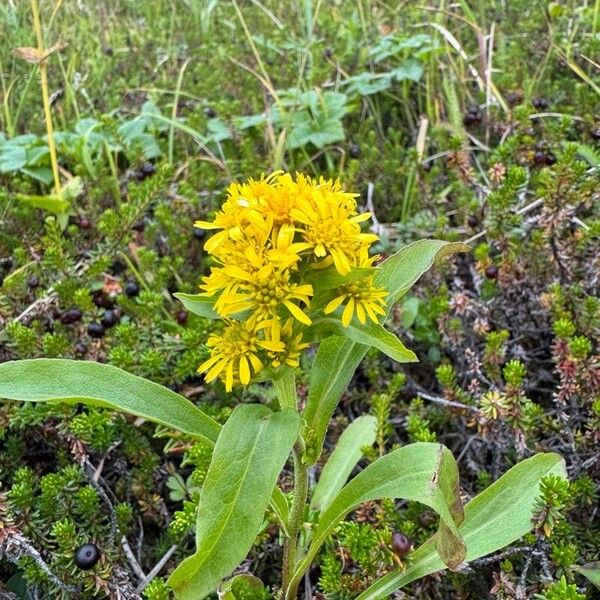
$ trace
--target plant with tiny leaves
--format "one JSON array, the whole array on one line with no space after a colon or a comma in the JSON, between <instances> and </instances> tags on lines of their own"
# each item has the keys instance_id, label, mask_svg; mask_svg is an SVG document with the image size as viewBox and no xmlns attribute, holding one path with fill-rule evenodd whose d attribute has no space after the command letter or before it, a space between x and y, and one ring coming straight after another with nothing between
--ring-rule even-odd
<instances>
[{"instance_id":1,"label":"plant with tiny leaves","mask_svg":"<svg viewBox=\"0 0 600 600\"><path fill-rule=\"evenodd\" d=\"M196 552L177 567L166 582L179 600L199 600L218 589L225 598L264 588L251 575L239 575L223 583L246 556L260 532L268 506L282 531L283 553L278 598L295 600L300 583L331 534L351 511L363 503L400 498L425 505L440 517L437 533L411 553L406 569L393 568L383 577L374 576L361 598L384 597L421 576L479 558L516 540L531 530L533 505L541 477L551 474L561 482L565 468L558 454L540 454L523 461L463 507L459 493L458 468L450 451L440 443L416 442L385 453L348 481L353 469L377 436L377 420L368 414L353 421L328 460L309 500L309 469L319 461L331 416L369 346L398 362L413 362L417 357L384 327L385 317L422 274L442 258L469 249L463 244L424 239L402 248L380 263L368 251L378 238L360 227L371 215L359 212L355 194L344 191L339 182L277 172L266 177L229 186L227 199L213 221L196 222L195 226L217 231L204 245L215 261L210 273L203 278L198 295L175 294L188 310L214 323L207 342L209 356L199 367L207 382L219 380L228 392L258 381L271 381L276 400L271 407L256 403L238 404L222 427L187 399L166 388L106 364L54 359L24 360L0 364L0 397L30 402L79 403L120 410L157 423L213 449L205 475L207 452L192 450L187 459L202 471L196 523ZM80 471L66 467L60 475L46 475L40 492L45 501L73 503ZM371 555L360 527L342 526L346 540L362 565L371 568ZM308 371L308 394L301 407L294 378L302 355L312 343L317 349ZM145 290L125 301L137 304L141 317L151 322L160 310L161 298L156 291ZM295 468L291 504L276 482L290 454ZM489 363L497 370L506 334L488 337ZM193 497L174 527L175 536L186 530L197 504ZM148 369L160 369L160 352L141 354L141 365ZM158 512L158 498L149 493L139 500L148 513ZM83 493L86 513L95 503L88 491ZM384 538L384 551L393 555L391 534ZM147 475L155 463L149 458L139 466ZM103 228L116 227L105 211ZM120 336L129 337L128 329L117 325Z\"/></svg>"}]
</instances>

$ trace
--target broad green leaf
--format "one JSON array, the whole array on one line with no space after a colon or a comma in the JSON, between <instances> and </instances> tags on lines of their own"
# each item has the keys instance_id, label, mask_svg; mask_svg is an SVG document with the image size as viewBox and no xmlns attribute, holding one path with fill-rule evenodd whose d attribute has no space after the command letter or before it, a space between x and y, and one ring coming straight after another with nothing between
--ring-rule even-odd
<instances>
[{"instance_id":1,"label":"broad green leaf","mask_svg":"<svg viewBox=\"0 0 600 600\"><path fill-rule=\"evenodd\" d=\"M348 94L356 93L362 96L372 95L386 90L390 88L392 84L392 73L374 73L367 71L351 77L344 81L342 85L347 86L346 90Z\"/></svg>"},{"instance_id":2,"label":"broad green leaf","mask_svg":"<svg viewBox=\"0 0 600 600\"><path fill-rule=\"evenodd\" d=\"M196 534L196 553L182 562L167 581L174 591L179 600L199 600L215 590L221 582L247 555L262 525L264 514L276 484L277 478L286 461L299 432L301 416L293 410L272 413L267 407L260 405L238 405L224 426L216 443L211 462L201 491Z\"/></svg>"},{"instance_id":3,"label":"broad green leaf","mask_svg":"<svg viewBox=\"0 0 600 600\"><path fill-rule=\"evenodd\" d=\"M417 280L436 263L446 257L459 252L467 252L471 250L465 243L452 243L439 240L420 240L404 247L381 263L375 277L375 284L389 292L388 303L393 304L412 287Z\"/></svg>"},{"instance_id":4,"label":"broad green leaf","mask_svg":"<svg viewBox=\"0 0 600 600\"><path fill-rule=\"evenodd\" d=\"M600 561L596 561L580 566L577 565L572 567L575 571L579 573L588 579L596 588L600 589Z\"/></svg>"},{"instance_id":5,"label":"broad green leaf","mask_svg":"<svg viewBox=\"0 0 600 600\"><path fill-rule=\"evenodd\" d=\"M362 449L373 444L376 438L377 426L377 419L371 415L363 415L354 420L345 430L340 437L333 452L326 462L314 491L311 507L320 510L324 510L343 487L352 471L363 455Z\"/></svg>"},{"instance_id":6,"label":"broad green leaf","mask_svg":"<svg viewBox=\"0 0 600 600\"><path fill-rule=\"evenodd\" d=\"M410 80L416 82L420 80L423 74L423 67L421 62L415 59L411 59L392 71L392 74L397 81Z\"/></svg>"},{"instance_id":7,"label":"broad green leaf","mask_svg":"<svg viewBox=\"0 0 600 600\"><path fill-rule=\"evenodd\" d=\"M332 336L342 336L355 342L374 347L399 363L414 362L418 360L415 354L404 346L397 336L387 330L380 324L369 320L364 324L360 323L356 317L345 328L341 322L342 309L340 308L333 314L339 314L338 318L332 317L323 317L315 320L310 329L306 334L307 339L311 339L312 334L318 336L316 339Z\"/></svg>"},{"instance_id":8,"label":"broad green leaf","mask_svg":"<svg viewBox=\"0 0 600 600\"><path fill-rule=\"evenodd\" d=\"M305 555L299 563L290 583L290 589L294 588L311 564L321 546L325 542L335 526L351 511L365 501L388 498L402 498L422 503L436 511L440 517L440 527L436 536L435 548L449 566L455 568L464 561L466 549L456 527L463 520L463 511L459 492L458 469L451 452L441 444L427 443L414 443L395 450L373 462L345 486L322 513L312 531L312 541Z\"/></svg>"},{"instance_id":9,"label":"broad green leaf","mask_svg":"<svg viewBox=\"0 0 600 600\"><path fill-rule=\"evenodd\" d=\"M33 359L0 363L0 398L31 402L78 403L118 410L138 416L190 435L203 437L213 442L218 438L220 425L182 396L160 385L112 366L89 361L79 361L64 359Z\"/></svg>"},{"instance_id":10,"label":"broad green leaf","mask_svg":"<svg viewBox=\"0 0 600 600\"><path fill-rule=\"evenodd\" d=\"M535 502L539 494L539 485L542 478L550 474L566 475L564 461L559 455L552 453L545 453L536 455L519 463L465 506L465 519L459 527L459 531L467 547L466 561L472 561L501 549L517 540L530 531L533 527L532 518ZM377 600L387 597L402 587L420 578L445 568L444 564L436 553L434 536L410 555L411 559L405 571L394 570L377 581L358 597L357 600Z\"/></svg>"},{"instance_id":11,"label":"broad green leaf","mask_svg":"<svg viewBox=\"0 0 600 600\"><path fill-rule=\"evenodd\" d=\"M38 181L46 185L51 185L53 181L53 175L51 169L47 167L41 166L39 167L30 167L32 168L25 167L21 169L21 172Z\"/></svg>"},{"instance_id":12,"label":"broad green leaf","mask_svg":"<svg viewBox=\"0 0 600 600\"><path fill-rule=\"evenodd\" d=\"M308 429L307 448L306 457L311 464L316 463L321 452L326 431L331 417L343 393L352 379L355 371L369 348L365 345L356 343L339 336L333 336L321 341L310 372L309 389L308 397L303 414Z\"/></svg>"},{"instance_id":13,"label":"broad green leaf","mask_svg":"<svg viewBox=\"0 0 600 600\"><path fill-rule=\"evenodd\" d=\"M219 315L214 310L214 299L198 294L175 293L174 296L183 303L186 309L193 313L208 319L218 319Z\"/></svg>"}]
</instances>

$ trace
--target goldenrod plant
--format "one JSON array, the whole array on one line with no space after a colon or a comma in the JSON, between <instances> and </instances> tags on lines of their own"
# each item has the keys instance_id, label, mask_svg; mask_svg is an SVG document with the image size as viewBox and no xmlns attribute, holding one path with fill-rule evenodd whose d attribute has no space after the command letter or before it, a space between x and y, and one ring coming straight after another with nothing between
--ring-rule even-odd
<instances>
[{"instance_id":1,"label":"goldenrod plant","mask_svg":"<svg viewBox=\"0 0 600 600\"><path fill-rule=\"evenodd\" d=\"M277 516L283 547L280 587L275 591L281 600L297 599L302 580L335 527L362 502L398 497L422 503L439 515L438 532L401 562L359 595L360 600L384 598L414 580L445 568L454 569L508 545L532 530L541 478L549 475L564 478L564 462L556 453L538 454L522 461L463 507L457 463L449 450L440 443L418 442L402 446L378 458L348 481L361 455L360 448L376 441L378 420L370 416L356 420L331 456L314 488L309 485L309 469L319 460L332 414L369 347L374 347L399 363L418 360L384 324L386 315L422 275L438 261L469 248L463 244L424 239L404 247L383 261L368 252L378 237L362 228L370 215L359 210L355 194L344 191L339 182L277 172L229 188L226 200L212 221L198 221L195 226L216 231L204 244L214 261L210 274L202 279L199 295L178 294L187 309L217 323L207 342L211 356L199 366L208 383L219 378L228 391L255 381L272 382L277 400L269 406L263 403L238 404L223 427L180 394L104 363L58 359L37 359L6 362L0 365L0 397L28 402L78 403L124 411L215 446L201 489L196 527L196 552L181 563L167 581L178 600L198 600L217 590L227 598L244 597L238 589L262 589L256 578L246 574L229 579L254 544L268 507ZM284 494L277 479L291 455L295 478L291 494ZM307 366L309 387L305 402L299 403L294 374Z\"/></svg>"}]
</instances>

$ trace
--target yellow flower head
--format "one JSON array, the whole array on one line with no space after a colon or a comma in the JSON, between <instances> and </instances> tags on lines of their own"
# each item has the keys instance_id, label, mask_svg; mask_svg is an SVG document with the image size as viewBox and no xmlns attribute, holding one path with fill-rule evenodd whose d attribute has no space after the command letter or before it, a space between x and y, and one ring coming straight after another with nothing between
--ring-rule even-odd
<instances>
[{"instance_id":1,"label":"yellow flower head","mask_svg":"<svg viewBox=\"0 0 600 600\"><path fill-rule=\"evenodd\" d=\"M207 382L220 376L229 392L236 383L246 384L267 365L277 369L280 365L298 366L300 353L309 346L304 340L304 331L309 327L318 327L319 315L335 313L346 328L355 316L363 325L367 318L377 322L385 313L386 291L377 288L373 282L372 265L377 257L369 256L369 248L378 239L376 235L362 231L361 226L371 215L357 211L356 194L344 192L339 181L312 179L301 174L292 175L278 171L266 177L229 186L226 200L212 221L196 221L195 227L217 230L204 246L214 260L210 275L204 278L200 287L202 294L214 301L214 310L226 323L221 333L211 335L207 344L211 351L211 357L198 368L205 372ZM342 281L331 302L331 286L320 292L319 274L332 272Z\"/></svg>"}]
</instances>

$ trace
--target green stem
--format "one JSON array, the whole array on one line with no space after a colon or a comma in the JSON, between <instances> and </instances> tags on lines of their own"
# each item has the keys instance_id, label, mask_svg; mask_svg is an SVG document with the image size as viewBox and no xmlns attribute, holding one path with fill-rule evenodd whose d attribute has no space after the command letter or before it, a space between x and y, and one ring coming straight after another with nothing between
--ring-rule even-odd
<instances>
[{"instance_id":1,"label":"green stem","mask_svg":"<svg viewBox=\"0 0 600 600\"><path fill-rule=\"evenodd\" d=\"M299 542L299 535L302 527L304 511L308 495L308 467L301 462L304 451L304 442L300 437L293 449L294 471L294 488L292 504L289 517L288 530L288 536L284 543L282 594L283 600L292 600L296 598L298 583L290 587L290 582L293 576L295 568Z\"/></svg>"}]
</instances>

